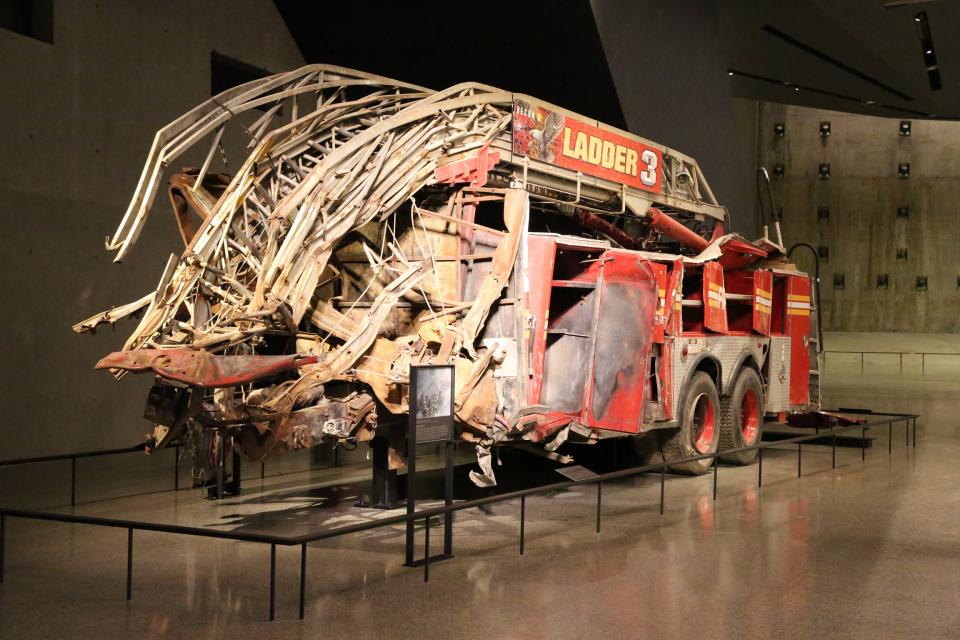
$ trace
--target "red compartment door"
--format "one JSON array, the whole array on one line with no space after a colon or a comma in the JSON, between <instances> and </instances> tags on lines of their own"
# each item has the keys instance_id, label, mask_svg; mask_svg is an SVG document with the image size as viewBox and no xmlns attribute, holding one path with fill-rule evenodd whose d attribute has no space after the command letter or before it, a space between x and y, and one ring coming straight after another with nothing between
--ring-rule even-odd
<instances>
[{"instance_id":1,"label":"red compartment door","mask_svg":"<svg viewBox=\"0 0 960 640\"><path fill-rule=\"evenodd\" d=\"M684 267L682 260L679 259L674 262L669 279L666 294L666 333L669 335L679 335L682 331L682 310L680 284L682 280Z\"/></svg>"},{"instance_id":2,"label":"red compartment door","mask_svg":"<svg viewBox=\"0 0 960 640\"><path fill-rule=\"evenodd\" d=\"M810 362L808 345L810 326L810 278L804 275L792 275L788 277L787 300L787 330L790 336L791 350L790 383L790 405L804 405L809 403L809 372Z\"/></svg>"},{"instance_id":3,"label":"red compartment door","mask_svg":"<svg viewBox=\"0 0 960 640\"><path fill-rule=\"evenodd\" d=\"M653 342L662 344L664 341L665 331L668 315L669 305L673 303L667 296L667 292L669 284L670 276L667 265L660 263L651 262L649 265L653 272L655 277L657 289L657 303L652 340Z\"/></svg>"},{"instance_id":4,"label":"red compartment door","mask_svg":"<svg viewBox=\"0 0 960 640\"><path fill-rule=\"evenodd\" d=\"M636 255L625 252L607 251L602 268L598 292L597 318L593 335L594 345L584 402L583 422L588 426L630 433L639 433L643 412L646 380L658 301L656 277L648 262L637 259Z\"/></svg>"},{"instance_id":5,"label":"red compartment door","mask_svg":"<svg viewBox=\"0 0 960 640\"><path fill-rule=\"evenodd\" d=\"M703 290L704 312L704 326L708 330L720 333L728 333L726 302L724 286L723 268L718 262L708 262L703 264Z\"/></svg>"},{"instance_id":6,"label":"red compartment door","mask_svg":"<svg viewBox=\"0 0 960 640\"><path fill-rule=\"evenodd\" d=\"M770 330L772 303L772 283L773 279L771 271L760 270L754 271L754 294L753 317L752 323L754 331L762 335L770 335Z\"/></svg>"}]
</instances>

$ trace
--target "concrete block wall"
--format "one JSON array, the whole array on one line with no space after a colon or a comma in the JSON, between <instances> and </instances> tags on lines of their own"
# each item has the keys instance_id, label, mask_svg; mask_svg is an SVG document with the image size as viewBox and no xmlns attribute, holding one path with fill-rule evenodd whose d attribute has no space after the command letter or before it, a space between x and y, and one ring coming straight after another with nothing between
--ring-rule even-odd
<instances>
[{"instance_id":1,"label":"concrete block wall","mask_svg":"<svg viewBox=\"0 0 960 640\"><path fill-rule=\"evenodd\" d=\"M758 157L772 174L777 163L783 166L784 176L773 180L777 206L782 208L785 245L801 242L828 248L829 258L821 264L822 316L825 329L841 331L956 332L960 326L960 123L910 119L911 136L899 136L900 119L865 116L772 103L760 103ZM798 250L797 263L812 272L812 261ZM897 177L900 163L910 164L910 178ZM820 136L820 122L830 122L830 137ZM820 164L829 164L830 179L820 178ZM887 275L887 288L878 287L878 277ZM917 288L917 278L926 278L926 291ZM775 124L783 123L784 136L775 135ZM898 218L898 208L909 207L908 216ZM835 288L834 279L843 276L843 288ZM829 208L828 220L818 212L823 208Z\"/></svg>"},{"instance_id":2,"label":"concrete block wall","mask_svg":"<svg viewBox=\"0 0 960 640\"><path fill-rule=\"evenodd\" d=\"M100 357L120 347L132 326L129 321L91 336L73 334L70 325L99 311L137 299L155 287L169 253L183 250L165 195L158 195L152 215L127 264L116 265L104 250L103 238L113 232L132 194L155 131L210 96L210 53L214 50L256 67L279 72L303 65L302 57L273 3L266 0L177 0L134 2L119 0L57 0L54 4L54 36L52 44L0 28L0 80L5 98L0 125L0 206L4 223L0 236L2 311L0 318L0 387L4 404L0 459L125 446L141 441L149 426L140 416L150 379L131 375L121 382L91 368ZM234 169L241 160L242 131L228 131L227 155Z\"/></svg>"}]
</instances>

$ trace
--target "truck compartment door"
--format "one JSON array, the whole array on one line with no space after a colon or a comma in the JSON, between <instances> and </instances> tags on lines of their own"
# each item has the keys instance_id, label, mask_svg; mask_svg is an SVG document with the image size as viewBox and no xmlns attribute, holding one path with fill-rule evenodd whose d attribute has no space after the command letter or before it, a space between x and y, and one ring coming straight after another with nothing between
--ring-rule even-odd
<instances>
[{"instance_id":1,"label":"truck compartment door","mask_svg":"<svg viewBox=\"0 0 960 640\"><path fill-rule=\"evenodd\" d=\"M718 262L708 262L703 264L703 290L704 312L704 325L705 329L719 333L728 333L726 301L724 286L723 268Z\"/></svg>"},{"instance_id":2,"label":"truck compartment door","mask_svg":"<svg viewBox=\"0 0 960 640\"><path fill-rule=\"evenodd\" d=\"M770 335L770 331L772 302L772 285L773 277L770 271L762 270L758 270L753 272L754 284L753 325L754 331L762 335Z\"/></svg>"},{"instance_id":3,"label":"truck compartment door","mask_svg":"<svg viewBox=\"0 0 960 640\"><path fill-rule=\"evenodd\" d=\"M583 421L587 426L631 433L639 433L644 405L644 393L658 299L656 278L648 262L639 259L633 254L610 251L605 256L598 289L597 317L593 334L594 347L590 373L585 391Z\"/></svg>"},{"instance_id":4,"label":"truck compartment door","mask_svg":"<svg viewBox=\"0 0 960 640\"><path fill-rule=\"evenodd\" d=\"M655 277L657 290L657 303L652 340L653 342L662 344L664 340L666 324L668 317L669 305L672 305L672 301L667 295L670 278L667 265L660 263L651 262L649 265L653 272Z\"/></svg>"}]
</instances>

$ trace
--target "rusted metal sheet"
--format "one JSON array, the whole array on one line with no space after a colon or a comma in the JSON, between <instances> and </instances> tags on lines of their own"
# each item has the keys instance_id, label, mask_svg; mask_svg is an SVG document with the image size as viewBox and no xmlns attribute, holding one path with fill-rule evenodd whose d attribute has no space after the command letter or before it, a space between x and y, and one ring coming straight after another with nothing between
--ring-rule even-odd
<instances>
[{"instance_id":1,"label":"rusted metal sheet","mask_svg":"<svg viewBox=\"0 0 960 640\"><path fill-rule=\"evenodd\" d=\"M138 373L150 371L163 378L192 386L207 388L239 386L269 376L317 362L317 356L278 355L227 356L211 354L207 352L182 349L146 349L115 352L103 358L95 365L96 369L117 369Z\"/></svg>"}]
</instances>

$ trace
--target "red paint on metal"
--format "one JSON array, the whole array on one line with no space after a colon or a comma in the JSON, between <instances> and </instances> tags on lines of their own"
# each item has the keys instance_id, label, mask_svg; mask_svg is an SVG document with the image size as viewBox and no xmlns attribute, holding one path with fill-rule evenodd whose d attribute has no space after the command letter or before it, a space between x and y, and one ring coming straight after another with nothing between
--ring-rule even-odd
<instances>
[{"instance_id":1,"label":"red paint on metal","mask_svg":"<svg viewBox=\"0 0 960 640\"><path fill-rule=\"evenodd\" d=\"M802 275L789 275L787 287L787 330L790 336L791 351L790 364L790 405L805 405L809 403L809 378L810 360L808 343L810 330L810 300L811 285L809 277Z\"/></svg>"},{"instance_id":2,"label":"red paint on metal","mask_svg":"<svg viewBox=\"0 0 960 640\"><path fill-rule=\"evenodd\" d=\"M708 262L703 264L703 295L704 325L705 329L718 333L728 333L726 297L724 286L724 270L718 262Z\"/></svg>"},{"instance_id":3,"label":"red paint on metal","mask_svg":"<svg viewBox=\"0 0 960 640\"><path fill-rule=\"evenodd\" d=\"M622 230L595 214L581 211L577 214L577 218L581 225L588 229L601 232L621 246L626 249L637 249L635 240Z\"/></svg>"},{"instance_id":4,"label":"red paint on metal","mask_svg":"<svg viewBox=\"0 0 960 640\"><path fill-rule=\"evenodd\" d=\"M699 252L704 250L709 245L709 241L697 234L655 207L649 207L646 212L652 226L660 232L669 236L680 242L684 246Z\"/></svg>"},{"instance_id":5,"label":"red paint on metal","mask_svg":"<svg viewBox=\"0 0 960 640\"><path fill-rule=\"evenodd\" d=\"M137 350L113 352L96 363L95 369L118 369L138 373L150 371L164 378L193 386L207 388L236 386L285 371L318 362L318 358L314 356L301 357L296 355L262 356L230 356L214 355L207 352L184 349L144 349Z\"/></svg>"},{"instance_id":6,"label":"red paint on metal","mask_svg":"<svg viewBox=\"0 0 960 640\"><path fill-rule=\"evenodd\" d=\"M669 308L672 304L671 299L667 297L669 281L668 265L654 262L650 262L649 265L655 276L657 292L657 302L652 339L654 343L663 344L665 337L665 330L668 317Z\"/></svg>"},{"instance_id":7,"label":"red paint on metal","mask_svg":"<svg viewBox=\"0 0 960 640\"><path fill-rule=\"evenodd\" d=\"M773 292L773 274L768 270L758 270L753 272L753 292L754 298L753 303L752 328L757 333L766 336L770 335L771 317Z\"/></svg>"},{"instance_id":8,"label":"red paint on metal","mask_svg":"<svg viewBox=\"0 0 960 640\"><path fill-rule=\"evenodd\" d=\"M767 257L768 252L748 242L734 238L732 238L723 243L720 247L721 251L721 256L718 261L727 270L740 269L757 262Z\"/></svg>"},{"instance_id":9,"label":"red paint on metal","mask_svg":"<svg viewBox=\"0 0 960 640\"><path fill-rule=\"evenodd\" d=\"M706 394L700 394L694 403L692 432L695 449L702 454L710 452L716 429L716 416L717 410L711 398Z\"/></svg>"},{"instance_id":10,"label":"red paint on metal","mask_svg":"<svg viewBox=\"0 0 960 640\"><path fill-rule=\"evenodd\" d=\"M673 338L668 338L665 342L662 348L662 357L660 358L661 384L661 402L663 407L665 419L672 419L676 418L673 403L673 355L675 346Z\"/></svg>"},{"instance_id":11,"label":"red paint on metal","mask_svg":"<svg viewBox=\"0 0 960 640\"><path fill-rule=\"evenodd\" d=\"M666 334L671 335L680 335L682 332L682 307L680 297L680 290L684 269L684 265L682 259L677 259L673 264L667 292L668 307L667 312Z\"/></svg>"},{"instance_id":12,"label":"red paint on metal","mask_svg":"<svg viewBox=\"0 0 960 640\"><path fill-rule=\"evenodd\" d=\"M754 444L759 430L760 417L759 412L759 401L757 396L753 389L748 389L744 395L740 408L741 428L742 436L745 444L750 445Z\"/></svg>"},{"instance_id":13,"label":"red paint on metal","mask_svg":"<svg viewBox=\"0 0 960 640\"><path fill-rule=\"evenodd\" d=\"M495 166L500 160L499 152L495 151L491 152L486 144L475 156L437 167L434 172L436 181L445 184L468 183L474 186L482 186L486 184L489 170Z\"/></svg>"},{"instance_id":14,"label":"red paint on metal","mask_svg":"<svg viewBox=\"0 0 960 640\"><path fill-rule=\"evenodd\" d=\"M588 426L630 433L639 433L642 420L650 350L657 302L656 281L649 262L629 252L611 250L604 253L598 291L599 295L592 362L584 397L583 423Z\"/></svg>"},{"instance_id":15,"label":"red paint on metal","mask_svg":"<svg viewBox=\"0 0 960 640\"><path fill-rule=\"evenodd\" d=\"M546 344L546 331L549 320L549 307L556 246L554 240L550 238L530 235L528 239L528 268L529 291L527 295L527 307L530 317L532 352L531 375L527 395L528 401L532 406L539 403L543 381Z\"/></svg>"},{"instance_id":16,"label":"red paint on metal","mask_svg":"<svg viewBox=\"0 0 960 640\"><path fill-rule=\"evenodd\" d=\"M658 193L662 190L663 154L661 150L618 134L578 120L573 117L524 100L515 100L513 112L513 153L643 190Z\"/></svg>"}]
</instances>

